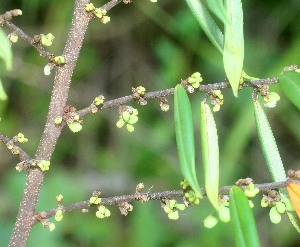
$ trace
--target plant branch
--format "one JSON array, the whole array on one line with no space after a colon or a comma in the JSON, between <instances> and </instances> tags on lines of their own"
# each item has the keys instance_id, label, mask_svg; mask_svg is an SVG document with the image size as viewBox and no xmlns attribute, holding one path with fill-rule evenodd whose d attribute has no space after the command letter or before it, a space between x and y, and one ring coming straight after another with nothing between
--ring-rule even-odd
<instances>
[{"instance_id":1,"label":"plant branch","mask_svg":"<svg viewBox=\"0 0 300 247\"><path fill-rule=\"evenodd\" d=\"M53 54L49 52L39 43L35 43L33 38L28 35L22 30L18 27L9 21L6 16L7 16L12 12L17 10L10 10L12 11L8 11L4 14L0 16L1 23L7 27L18 36L26 42L31 45L39 52L41 56L47 58L50 62L54 56Z\"/></svg>"},{"instance_id":2,"label":"plant branch","mask_svg":"<svg viewBox=\"0 0 300 247\"><path fill-rule=\"evenodd\" d=\"M20 160L23 161L27 162L31 160L32 160L30 156L21 148L14 144L12 140L1 132L0 133L0 141L3 142L6 146L11 143L13 143L13 149L13 150L17 150L17 155L18 155ZM11 148L10 150L12 150Z\"/></svg>"},{"instance_id":3,"label":"plant branch","mask_svg":"<svg viewBox=\"0 0 300 247\"><path fill-rule=\"evenodd\" d=\"M277 84L278 82L278 77L274 77L272 78L267 78L263 79L253 80L246 82L241 85L241 88L250 87L256 88L257 87L261 85L266 85ZM105 102L102 106L101 109L105 109L119 106L135 100L134 96L133 95L129 95L127 96L121 97L116 99ZM217 83L204 85L200 85L200 87L194 91L207 92L214 90L218 90L223 89L230 88L230 84L227 82L221 82ZM174 94L174 88L169 88L171 89L168 89L157 91L146 93L144 96L145 100L152 99L159 99L163 97L169 96ZM93 103L88 107L78 111L79 116L82 117L90 113L92 113L92 110L96 107ZM183 83L187 83L187 78L186 80L182 80Z\"/></svg>"},{"instance_id":4,"label":"plant branch","mask_svg":"<svg viewBox=\"0 0 300 247\"><path fill-rule=\"evenodd\" d=\"M159 200L175 198L181 197L185 196L183 190L175 190L173 191L165 191L153 193L137 193L135 194L118 196L106 198L101 198L101 205L117 205L126 202L131 203L129 202L137 201L146 202L152 200ZM62 205L56 208L53 208L49 210L38 213L40 214L42 213L44 219L48 218L53 217L58 209L60 209L64 212L74 211L79 210L87 209L96 205L90 205L89 199L88 201L83 201L64 206ZM290 181L286 180L286 181L268 183L260 184L255 184L255 187L259 188L260 191L264 192L273 189L285 188L289 183ZM232 186L226 186L219 188L219 194L224 195L228 194ZM206 195L206 191L202 187L201 191L204 197ZM36 218L35 223L38 223L38 220ZM244 186L241 187L244 188ZM293 180L296 181L298 180Z\"/></svg>"},{"instance_id":5,"label":"plant branch","mask_svg":"<svg viewBox=\"0 0 300 247\"><path fill-rule=\"evenodd\" d=\"M50 160L52 154L59 136L61 132L61 128L55 125L54 120L57 116L63 116L63 109L67 101L71 77L77 61L87 27L90 20L85 11L85 4L89 1L85 0L76 0L71 27L63 54L66 61L66 65L56 67L56 72L47 120L43 134L34 159L41 160ZM9 246L25 246L30 232L33 226L33 222L32 218L35 211L38 198L40 193L40 189L43 181L44 173L39 169L30 169L28 172L22 200L20 204L19 212L10 241Z\"/></svg>"}]
</instances>

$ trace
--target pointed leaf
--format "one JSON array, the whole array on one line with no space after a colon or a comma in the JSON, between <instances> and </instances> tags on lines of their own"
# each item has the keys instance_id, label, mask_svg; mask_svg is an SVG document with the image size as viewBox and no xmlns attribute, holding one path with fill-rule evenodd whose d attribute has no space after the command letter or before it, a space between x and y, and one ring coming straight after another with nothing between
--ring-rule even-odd
<instances>
[{"instance_id":1,"label":"pointed leaf","mask_svg":"<svg viewBox=\"0 0 300 247\"><path fill-rule=\"evenodd\" d=\"M230 209L231 221L233 224L234 233L235 238L236 246L253 247L260 246L258 234L257 232L255 220L247 198L244 193L242 189L236 186L233 186L230 191L229 204Z\"/></svg>"},{"instance_id":2,"label":"pointed leaf","mask_svg":"<svg viewBox=\"0 0 300 247\"><path fill-rule=\"evenodd\" d=\"M254 106L256 123L258 131L259 138L263 153L271 176L274 181L283 181L286 179L286 175L282 161L277 147L276 142L267 118L259 102L254 100Z\"/></svg>"},{"instance_id":3,"label":"pointed leaf","mask_svg":"<svg viewBox=\"0 0 300 247\"><path fill-rule=\"evenodd\" d=\"M241 76L243 71L244 51L244 46L243 23L243 13L241 0L226 0L225 3L227 10L227 15L230 23L225 26L225 34L224 49L223 58L224 68L230 84L233 90L233 94L237 97L238 92L238 88Z\"/></svg>"},{"instance_id":4,"label":"pointed leaf","mask_svg":"<svg viewBox=\"0 0 300 247\"><path fill-rule=\"evenodd\" d=\"M211 110L209 106L203 101L201 103L201 116L200 114L201 120L200 122L201 126L201 142L203 162L205 178L205 187L208 198L214 207L218 210L219 208L218 198L219 180L219 151L217 130L213 115Z\"/></svg>"},{"instance_id":5,"label":"pointed leaf","mask_svg":"<svg viewBox=\"0 0 300 247\"><path fill-rule=\"evenodd\" d=\"M12 51L8 40L4 31L0 28L0 60L1 58L4 62L7 70L11 70L12 68Z\"/></svg>"},{"instance_id":6,"label":"pointed leaf","mask_svg":"<svg viewBox=\"0 0 300 247\"><path fill-rule=\"evenodd\" d=\"M281 87L284 93L293 104L300 110L300 97L299 99L300 91L300 73L293 71L286 71L279 75L280 88Z\"/></svg>"},{"instance_id":7,"label":"pointed leaf","mask_svg":"<svg viewBox=\"0 0 300 247\"><path fill-rule=\"evenodd\" d=\"M228 23L227 17L226 10L224 6L223 0L210 0L206 2L211 12L213 12L224 24Z\"/></svg>"},{"instance_id":8,"label":"pointed leaf","mask_svg":"<svg viewBox=\"0 0 300 247\"><path fill-rule=\"evenodd\" d=\"M277 182L280 181L284 181L286 178L284 167L277 147L275 139L266 116L259 102L254 100L254 106L256 123L258 131L259 138L263 153L270 173L273 180ZM286 212L292 224L300 234L300 227L296 216L294 212ZM281 189L280 194L283 198L287 197L287 193L285 189Z\"/></svg>"},{"instance_id":9,"label":"pointed leaf","mask_svg":"<svg viewBox=\"0 0 300 247\"><path fill-rule=\"evenodd\" d=\"M185 90L182 85L178 85L175 87L174 100L174 119L175 125L176 139L181 171L183 175L187 180L189 184L193 190L201 195L200 187L197 180L195 166L195 154L194 139L193 124L191 107L189 99L187 94Z\"/></svg>"},{"instance_id":10,"label":"pointed leaf","mask_svg":"<svg viewBox=\"0 0 300 247\"><path fill-rule=\"evenodd\" d=\"M191 11L194 15L199 23L204 32L208 37L213 44L222 55L223 52L224 37L221 31L211 16L202 3L198 0L185 0L189 7Z\"/></svg>"}]
</instances>

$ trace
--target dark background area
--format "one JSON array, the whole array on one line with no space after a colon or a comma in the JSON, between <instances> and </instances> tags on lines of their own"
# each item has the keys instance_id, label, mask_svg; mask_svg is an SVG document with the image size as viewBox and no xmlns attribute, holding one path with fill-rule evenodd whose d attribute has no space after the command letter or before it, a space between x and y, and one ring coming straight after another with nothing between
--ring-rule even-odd
<instances>
[{"instance_id":1,"label":"dark background area","mask_svg":"<svg viewBox=\"0 0 300 247\"><path fill-rule=\"evenodd\" d=\"M196 71L200 71L206 83L224 81L225 77L221 56L205 36L183 0L159 0L156 5L147 0L134 0L131 5L120 4L109 12L112 21L106 26L95 20L91 23L72 80L69 103L78 109L88 106L98 94L104 94L107 100L131 94L131 87L143 85L149 92L173 87ZM61 193L64 197L64 204L87 200L95 189L100 189L103 197L134 193L136 184L143 181L146 191L155 191L179 189L179 183L182 179L179 168L173 122L173 98L169 97L171 111L167 113L160 112L159 101L151 100L146 107L131 103L139 112L139 120L133 133L127 132L125 128L119 129L114 126L118 120L118 109L109 109L85 117L82 131L75 134L65 127L51 161L51 169L46 175L38 205L38 211L56 207L55 196ZM234 246L231 224L220 223L212 230L204 228L203 219L214 211L205 198L199 206L191 207L182 212L178 221L170 221L158 202L134 203L134 210L126 217L120 215L117 207L109 207L113 216L102 220L96 218L93 210L86 214L79 212L66 213L62 222L56 222L56 231L50 232L39 224L35 226L29 239L28 246L83 246L141 246L145 247L164 246L188 247L197 246ZM277 76L286 65L300 64L300 36L300 1L257 1L243 1L245 42L245 70L249 75L261 78ZM13 71L0 75L9 99L0 103L1 131L11 137L22 131L30 141L22 146L33 157L46 120L54 74L45 77L42 70L47 63L32 47L21 41L13 45L14 61ZM251 89L242 90L236 99L228 89L223 91L225 102L220 111L215 116L219 136L221 185L232 185L240 177L252 177L256 183L271 182L258 140L251 98ZM62 53L73 10L73 1L46 0L0 1L0 13L16 8L23 9L23 15L12 20L29 35L52 33L55 37L54 44L48 49L58 56ZM282 98L275 109L265 109L275 136L286 169L300 169L299 145L300 141L300 116L298 110L287 100L277 84L270 89L279 93ZM0 242L5 246L8 242L16 216L25 181L25 172L18 173L13 169L19 160L9 152L4 145L0 143ZM279 225L270 223L268 209L260 207L260 198L256 198L254 210L262 246L300 246L299 236L285 215ZM203 187L199 129L200 102L205 94L197 93L190 96L193 106L197 147L196 158L198 178ZM96 1L96 7L103 5L106 1Z\"/></svg>"}]
</instances>

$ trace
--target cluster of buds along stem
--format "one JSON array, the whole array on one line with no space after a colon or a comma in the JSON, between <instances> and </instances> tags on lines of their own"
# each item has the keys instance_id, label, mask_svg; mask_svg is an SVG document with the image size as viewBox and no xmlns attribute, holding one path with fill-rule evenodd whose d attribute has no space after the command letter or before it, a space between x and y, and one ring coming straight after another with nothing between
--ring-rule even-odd
<instances>
[{"instance_id":1,"label":"cluster of buds along stem","mask_svg":"<svg viewBox=\"0 0 300 247\"><path fill-rule=\"evenodd\" d=\"M281 221L282 216L281 215L285 213L287 211L293 211L293 207L290 201L287 197L283 198L282 198L276 190L271 190L269 191L264 193L261 202L261 206L264 207L270 207L270 209L269 216L272 223L277 224Z\"/></svg>"},{"instance_id":2,"label":"cluster of buds along stem","mask_svg":"<svg viewBox=\"0 0 300 247\"><path fill-rule=\"evenodd\" d=\"M163 112L165 112L169 111L170 107L168 103L168 101L165 97L161 97L160 100L160 107Z\"/></svg>"},{"instance_id":3,"label":"cluster of buds along stem","mask_svg":"<svg viewBox=\"0 0 300 247\"><path fill-rule=\"evenodd\" d=\"M132 91L134 99L138 102L138 104L142 105L143 106L147 105L147 100L145 99L145 95L146 91L145 87L141 86L139 86L135 88L132 88Z\"/></svg>"},{"instance_id":4,"label":"cluster of buds along stem","mask_svg":"<svg viewBox=\"0 0 300 247\"><path fill-rule=\"evenodd\" d=\"M91 13L97 18L104 24L106 24L110 21L110 17L106 15L107 13L107 11L105 9L97 8L92 4L94 3L88 3L84 6L86 6L85 10L89 13Z\"/></svg>"},{"instance_id":5,"label":"cluster of buds along stem","mask_svg":"<svg viewBox=\"0 0 300 247\"><path fill-rule=\"evenodd\" d=\"M64 108L64 113L63 117L56 117L54 121L56 123L54 124L60 125L64 119L71 131L75 133L80 131L82 129L82 125L81 124L83 121L77 113L75 108L74 107L70 105L66 105Z\"/></svg>"},{"instance_id":6,"label":"cluster of buds along stem","mask_svg":"<svg viewBox=\"0 0 300 247\"><path fill-rule=\"evenodd\" d=\"M183 81L181 81L186 83L183 83L189 93L194 93L192 92L196 91L194 90L199 88L201 83L203 80L203 78L202 78L200 73L198 72L196 72L192 74L187 80L187 82Z\"/></svg>"},{"instance_id":7,"label":"cluster of buds along stem","mask_svg":"<svg viewBox=\"0 0 300 247\"><path fill-rule=\"evenodd\" d=\"M192 189L188 183L187 179L184 179L184 180L180 182L180 186L181 186L184 192L184 202L186 206L190 205L191 204L199 204L200 202L200 195L192 190Z\"/></svg>"},{"instance_id":8,"label":"cluster of buds along stem","mask_svg":"<svg viewBox=\"0 0 300 247\"><path fill-rule=\"evenodd\" d=\"M212 90L212 93L211 91L210 96L211 102L213 106L213 111L216 112L220 110L221 104L222 106L224 102L224 98L222 92L219 90Z\"/></svg>"},{"instance_id":9,"label":"cluster of buds along stem","mask_svg":"<svg viewBox=\"0 0 300 247\"><path fill-rule=\"evenodd\" d=\"M258 85L258 90L261 95L262 96L264 101L264 105L269 108L273 108L278 104L276 103L280 100L280 96L275 92L269 92L269 85L260 85L259 87Z\"/></svg>"},{"instance_id":10,"label":"cluster of buds along stem","mask_svg":"<svg viewBox=\"0 0 300 247\"><path fill-rule=\"evenodd\" d=\"M10 44L15 43L17 43L18 39L18 35L14 34L16 33L12 33L7 36L7 37L10 43Z\"/></svg>"}]
</instances>

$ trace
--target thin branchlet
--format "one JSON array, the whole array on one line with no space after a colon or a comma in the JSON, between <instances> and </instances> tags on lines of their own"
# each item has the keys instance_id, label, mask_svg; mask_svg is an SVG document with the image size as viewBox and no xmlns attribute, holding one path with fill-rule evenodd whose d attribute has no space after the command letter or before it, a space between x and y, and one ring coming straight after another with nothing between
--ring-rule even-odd
<instances>
[{"instance_id":1,"label":"thin branchlet","mask_svg":"<svg viewBox=\"0 0 300 247\"><path fill-rule=\"evenodd\" d=\"M148 202L146 201L156 200L160 201L164 199L170 199L182 197L184 196L184 190L174 190L172 191L166 191L151 193L139 193L128 195L124 195L105 198L101 198L101 205L117 205L125 202L129 203L135 201ZM65 212L75 211L87 209L91 207L89 199L85 201L83 201L67 205L60 205L59 208L60 209ZM255 184L254 186L263 192L276 189L284 188L288 185L289 181L288 180L284 181L260 184ZM52 208L48 210L41 212L43 214L43 218L49 218L54 216L58 208ZM232 186L225 186L219 188L219 195L227 195L229 192ZM206 196L206 192L203 187L201 190L203 196ZM38 223L38 218L36 218L35 223ZM245 186L240 186L243 188Z\"/></svg>"}]
</instances>

